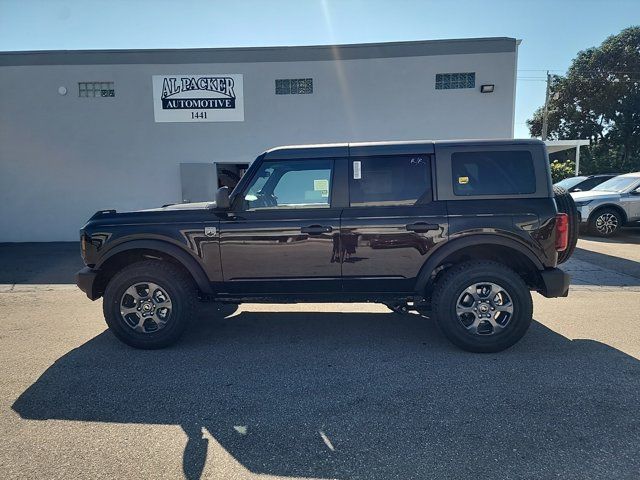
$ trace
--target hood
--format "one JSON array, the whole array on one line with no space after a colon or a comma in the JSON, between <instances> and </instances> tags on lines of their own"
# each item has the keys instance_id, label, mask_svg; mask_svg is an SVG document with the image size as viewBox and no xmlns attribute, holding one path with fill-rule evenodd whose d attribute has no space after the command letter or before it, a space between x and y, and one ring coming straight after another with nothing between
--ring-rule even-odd
<instances>
[{"instance_id":1,"label":"hood","mask_svg":"<svg viewBox=\"0 0 640 480\"><path fill-rule=\"evenodd\" d=\"M167 205L162 207L156 208L151 209L139 210L140 212L161 211L187 210L195 210L210 209L215 208L216 202L214 201L207 202L200 202L184 203Z\"/></svg>"},{"instance_id":2,"label":"hood","mask_svg":"<svg viewBox=\"0 0 640 480\"><path fill-rule=\"evenodd\" d=\"M573 198L575 202L583 202L595 200L608 199L620 199L620 194L616 192L610 191L598 191L590 190L592 191L574 192L569 193Z\"/></svg>"}]
</instances>

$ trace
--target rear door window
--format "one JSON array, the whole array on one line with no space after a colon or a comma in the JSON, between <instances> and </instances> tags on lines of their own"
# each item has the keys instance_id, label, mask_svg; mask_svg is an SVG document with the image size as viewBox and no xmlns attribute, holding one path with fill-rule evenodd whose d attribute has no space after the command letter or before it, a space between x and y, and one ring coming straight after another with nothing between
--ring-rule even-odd
<instances>
[{"instance_id":1,"label":"rear door window","mask_svg":"<svg viewBox=\"0 0 640 480\"><path fill-rule=\"evenodd\" d=\"M429 155L407 155L400 156L351 157L350 162L349 182L350 186L350 205L354 207L411 205L429 202L432 198Z\"/></svg>"},{"instance_id":2,"label":"rear door window","mask_svg":"<svg viewBox=\"0 0 640 480\"><path fill-rule=\"evenodd\" d=\"M527 194L535 193L536 187L536 180L532 156L529 151L485 151L481 152L460 152L451 154L453 191L456 196L494 195Z\"/></svg>"}]
</instances>

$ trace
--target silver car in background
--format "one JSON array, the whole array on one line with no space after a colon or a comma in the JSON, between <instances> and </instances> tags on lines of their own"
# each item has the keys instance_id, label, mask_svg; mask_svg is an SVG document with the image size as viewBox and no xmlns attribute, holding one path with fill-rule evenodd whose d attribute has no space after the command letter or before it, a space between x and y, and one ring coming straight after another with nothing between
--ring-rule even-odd
<instances>
[{"instance_id":1,"label":"silver car in background","mask_svg":"<svg viewBox=\"0 0 640 480\"><path fill-rule=\"evenodd\" d=\"M604 237L614 236L622 226L629 225L640 221L640 172L636 172L617 176L597 186L591 190L582 192L572 192L571 194L576 204L580 217L580 223L582 227L586 227L593 234Z\"/></svg>"}]
</instances>

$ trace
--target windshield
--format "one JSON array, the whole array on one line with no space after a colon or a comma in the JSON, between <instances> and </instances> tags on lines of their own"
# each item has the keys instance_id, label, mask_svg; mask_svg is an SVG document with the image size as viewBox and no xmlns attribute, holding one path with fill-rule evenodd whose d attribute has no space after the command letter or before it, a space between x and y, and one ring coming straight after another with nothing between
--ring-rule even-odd
<instances>
[{"instance_id":1,"label":"windshield","mask_svg":"<svg viewBox=\"0 0 640 480\"><path fill-rule=\"evenodd\" d=\"M637 183L640 179L640 177L632 177L618 176L606 181L592 189L594 191L603 191L622 192Z\"/></svg>"},{"instance_id":2,"label":"windshield","mask_svg":"<svg viewBox=\"0 0 640 480\"><path fill-rule=\"evenodd\" d=\"M587 177L583 176L577 176L579 177L574 177L566 178L556 183L555 185L566 189L570 189L583 181L587 179Z\"/></svg>"}]
</instances>

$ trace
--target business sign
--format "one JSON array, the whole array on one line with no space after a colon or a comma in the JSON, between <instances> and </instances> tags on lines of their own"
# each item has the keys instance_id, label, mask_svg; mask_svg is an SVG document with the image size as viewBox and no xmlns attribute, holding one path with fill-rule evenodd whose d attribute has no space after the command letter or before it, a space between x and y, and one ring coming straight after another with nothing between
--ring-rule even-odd
<instances>
[{"instance_id":1,"label":"business sign","mask_svg":"<svg viewBox=\"0 0 640 480\"><path fill-rule=\"evenodd\" d=\"M221 122L244 121L243 80L243 74L225 74L197 75L181 74L179 75L156 75L152 76L153 84L154 115L156 122Z\"/></svg>"}]
</instances>

